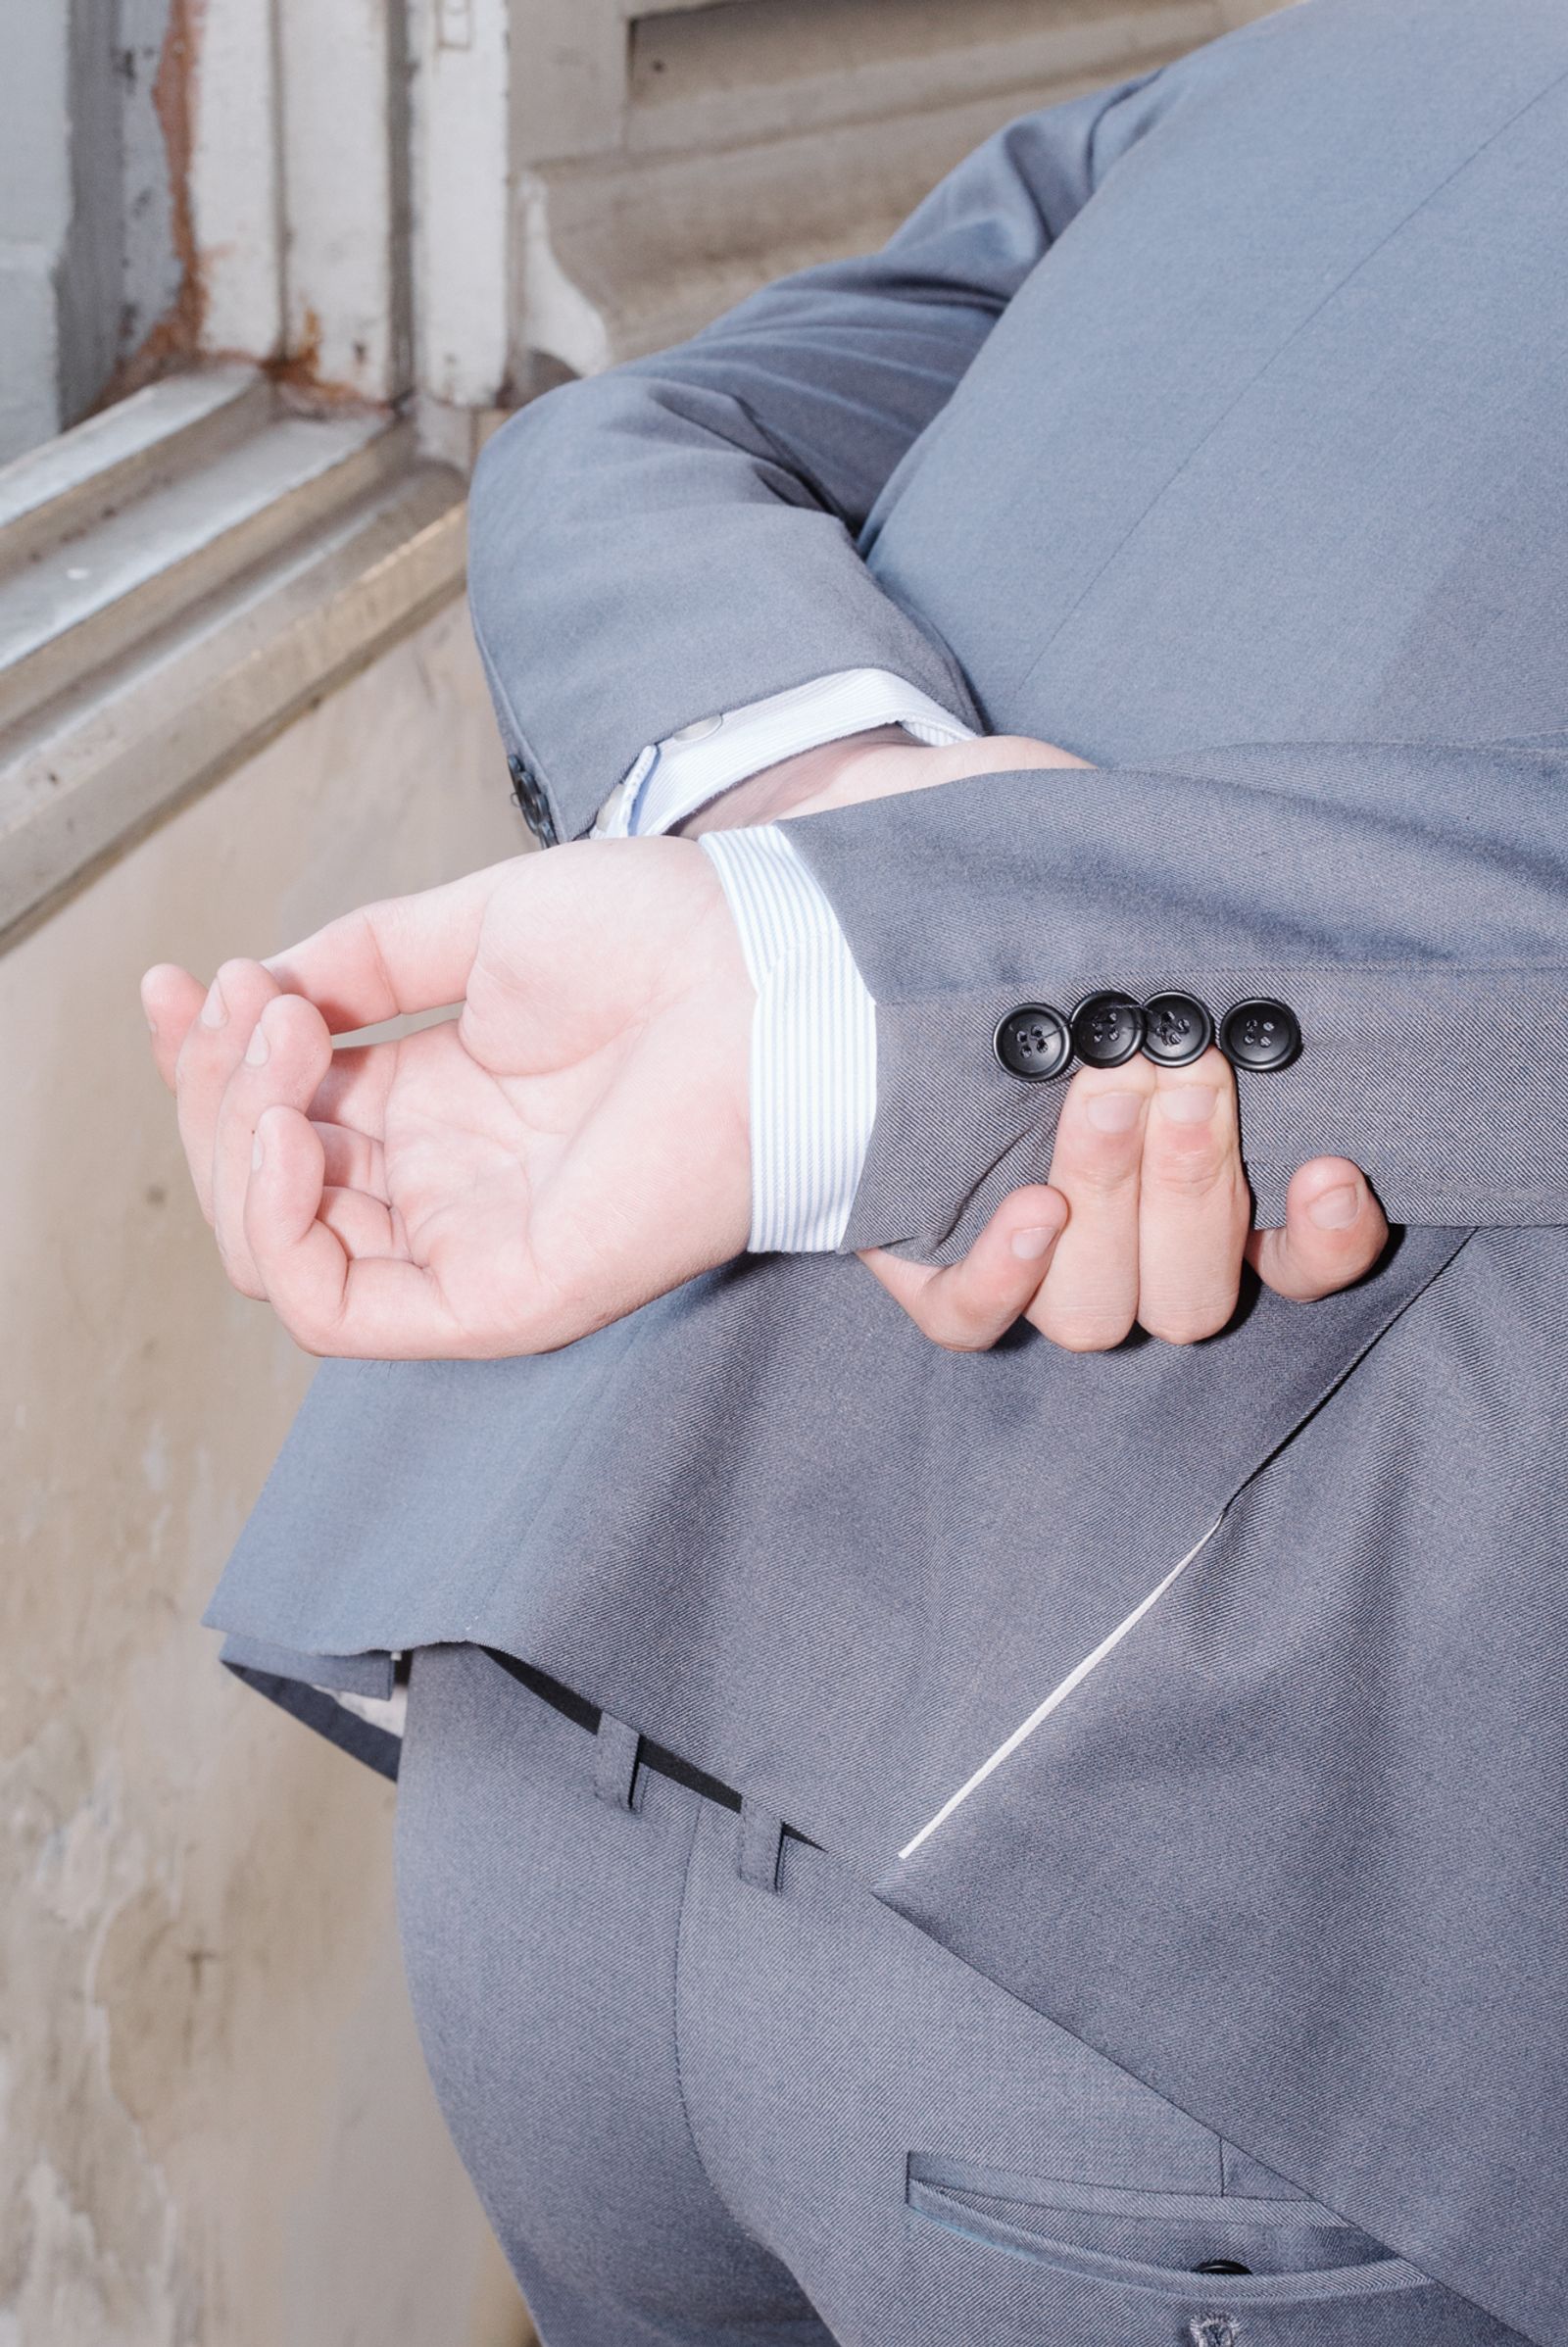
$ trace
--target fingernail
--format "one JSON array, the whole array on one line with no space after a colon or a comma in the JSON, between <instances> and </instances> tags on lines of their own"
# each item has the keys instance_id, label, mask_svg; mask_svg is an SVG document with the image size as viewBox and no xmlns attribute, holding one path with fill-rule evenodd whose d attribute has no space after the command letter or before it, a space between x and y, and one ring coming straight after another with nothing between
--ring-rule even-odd
<instances>
[{"instance_id":1,"label":"fingernail","mask_svg":"<svg viewBox=\"0 0 1568 2347\"><path fill-rule=\"evenodd\" d=\"M200 1014L201 1023L211 1028L220 1027L226 1022L227 1012L220 984L215 980L203 1004Z\"/></svg>"},{"instance_id":2,"label":"fingernail","mask_svg":"<svg viewBox=\"0 0 1568 2347\"><path fill-rule=\"evenodd\" d=\"M151 1015L144 1012L149 1034L156 1039L158 1032L158 1023Z\"/></svg>"},{"instance_id":3,"label":"fingernail","mask_svg":"<svg viewBox=\"0 0 1568 2347\"><path fill-rule=\"evenodd\" d=\"M1046 1254L1057 1237L1059 1226L1035 1226L1015 1231L1010 1242L1010 1249L1014 1257L1027 1261L1038 1260Z\"/></svg>"},{"instance_id":4,"label":"fingernail","mask_svg":"<svg viewBox=\"0 0 1568 2347\"><path fill-rule=\"evenodd\" d=\"M247 1063L254 1066L264 1064L269 1056L270 1047L263 1027L258 1023L247 1047L244 1056Z\"/></svg>"},{"instance_id":5,"label":"fingernail","mask_svg":"<svg viewBox=\"0 0 1568 2347\"><path fill-rule=\"evenodd\" d=\"M257 1171L262 1168L265 1156L265 1147L262 1135L259 1128L253 1138L253 1146L251 1155L252 1170Z\"/></svg>"},{"instance_id":6,"label":"fingernail","mask_svg":"<svg viewBox=\"0 0 1568 2347\"><path fill-rule=\"evenodd\" d=\"M1162 1091L1156 1096L1164 1119L1180 1124L1195 1124L1208 1121L1213 1115L1217 1100L1217 1092L1212 1086L1189 1085Z\"/></svg>"},{"instance_id":7,"label":"fingernail","mask_svg":"<svg viewBox=\"0 0 1568 2347\"><path fill-rule=\"evenodd\" d=\"M1306 1210L1309 1220L1320 1229L1347 1229L1358 1216L1360 1205L1358 1191L1350 1185L1330 1189L1309 1204Z\"/></svg>"},{"instance_id":8,"label":"fingernail","mask_svg":"<svg viewBox=\"0 0 1568 2347\"><path fill-rule=\"evenodd\" d=\"M1107 1134L1126 1133L1137 1122L1142 1110L1142 1096L1135 1092L1116 1091L1093 1095L1086 1105L1087 1120L1097 1129Z\"/></svg>"}]
</instances>

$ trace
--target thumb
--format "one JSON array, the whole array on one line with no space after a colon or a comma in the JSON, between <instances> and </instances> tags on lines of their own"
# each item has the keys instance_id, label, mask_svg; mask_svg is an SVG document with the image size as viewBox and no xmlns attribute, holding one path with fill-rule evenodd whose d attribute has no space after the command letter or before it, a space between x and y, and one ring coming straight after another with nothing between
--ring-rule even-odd
<instances>
[{"instance_id":1,"label":"thumb","mask_svg":"<svg viewBox=\"0 0 1568 2347\"><path fill-rule=\"evenodd\" d=\"M1348 1287L1371 1270L1387 1244L1390 1226L1362 1172L1348 1159L1324 1156L1299 1167L1289 1185L1285 1227L1254 1232L1248 1241L1246 1254L1266 1286L1291 1300L1315 1300Z\"/></svg>"},{"instance_id":2,"label":"thumb","mask_svg":"<svg viewBox=\"0 0 1568 2347\"><path fill-rule=\"evenodd\" d=\"M1045 1276L1069 1209L1061 1194L1041 1184L1015 1191L1004 1200L963 1259L941 1270L895 1256L882 1249L862 1250L860 1258L930 1341L952 1350L976 1351L991 1347L1026 1310Z\"/></svg>"}]
</instances>

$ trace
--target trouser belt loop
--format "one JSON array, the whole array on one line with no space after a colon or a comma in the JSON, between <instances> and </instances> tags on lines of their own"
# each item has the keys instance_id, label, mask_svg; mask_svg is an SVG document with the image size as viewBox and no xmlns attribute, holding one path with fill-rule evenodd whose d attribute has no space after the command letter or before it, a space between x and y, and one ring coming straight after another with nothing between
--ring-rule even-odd
<instances>
[{"instance_id":1,"label":"trouser belt loop","mask_svg":"<svg viewBox=\"0 0 1568 2347\"><path fill-rule=\"evenodd\" d=\"M632 1810L640 1741L639 1732L604 1711L597 1730L594 1769L595 1789L598 1797L612 1806Z\"/></svg>"},{"instance_id":2,"label":"trouser belt loop","mask_svg":"<svg viewBox=\"0 0 1568 2347\"><path fill-rule=\"evenodd\" d=\"M739 1874L743 1880L770 1892L777 1890L784 1824L776 1814L743 1797L741 1808L740 1830Z\"/></svg>"}]
</instances>

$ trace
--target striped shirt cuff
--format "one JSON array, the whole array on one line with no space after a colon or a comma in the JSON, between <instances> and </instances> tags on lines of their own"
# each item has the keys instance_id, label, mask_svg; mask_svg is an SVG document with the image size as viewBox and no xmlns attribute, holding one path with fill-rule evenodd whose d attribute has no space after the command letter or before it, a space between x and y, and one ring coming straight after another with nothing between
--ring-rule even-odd
<instances>
[{"instance_id":1,"label":"striped shirt cuff","mask_svg":"<svg viewBox=\"0 0 1568 2347\"><path fill-rule=\"evenodd\" d=\"M750 1070L752 1218L750 1251L832 1251L841 1244L867 1149L876 1106L875 1008L827 898L777 825L704 834L698 843L718 873L757 993Z\"/></svg>"},{"instance_id":2,"label":"striped shirt cuff","mask_svg":"<svg viewBox=\"0 0 1568 2347\"><path fill-rule=\"evenodd\" d=\"M930 747L971 738L971 728L917 688L890 672L862 668L825 676L734 710L701 719L644 750L603 808L595 828L598 836L645 836L667 832L729 788L771 765L827 743L894 724Z\"/></svg>"}]
</instances>

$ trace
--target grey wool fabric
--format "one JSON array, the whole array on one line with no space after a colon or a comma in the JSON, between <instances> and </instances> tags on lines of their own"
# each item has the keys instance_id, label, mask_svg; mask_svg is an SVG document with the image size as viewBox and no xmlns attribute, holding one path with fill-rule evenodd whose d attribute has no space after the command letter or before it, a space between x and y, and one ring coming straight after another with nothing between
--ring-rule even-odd
<instances>
[{"instance_id":1,"label":"grey wool fabric","mask_svg":"<svg viewBox=\"0 0 1568 2347\"><path fill-rule=\"evenodd\" d=\"M1568 2342L1568 2114L1563 1823L1568 1783L1568 13L1557 0L1308 0L1153 75L1020 122L963 165L881 254L787 280L677 350L541 399L492 441L474 483L471 601L507 747L536 769L564 837L580 832L646 741L832 669L888 667L988 728L1061 742L1095 770L1004 775L799 822L792 835L835 905L878 1007L878 1117L846 1242L952 1256L1004 1187L1045 1172L1057 1093L1009 1083L990 1051L1001 1011L1103 986L1282 997L1300 1012L1306 1048L1285 1073L1241 1079L1244 1152L1265 1221L1302 1157L1341 1149L1365 1167L1400 1231L1385 1264L1354 1292L1303 1308L1259 1293L1209 1345L1072 1357L1022 1332L981 1358L936 1352L853 1260L746 1258L554 1356L504 1363L324 1366L213 1603L231 1661L382 1765L392 1746L312 1688L385 1689L394 1650L470 1639L529 1660L807 1833L935 1942L1539 2347ZM1202 1550L1124 1638L906 1860L920 1828L1207 1534Z\"/></svg>"},{"instance_id":2,"label":"grey wool fabric","mask_svg":"<svg viewBox=\"0 0 1568 2347\"><path fill-rule=\"evenodd\" d=\"M1517 2347L1520 2338L958 1961L873 1898L857 1869L773 1828L766 1869L746 1865L770 1821L740 1818L659 1776L618 1766L620 1722L592 1736L548 1708L478 1650L455 1645L415 1655L398 1822L399 1903L415 2015L446 2117L549 2347Z\"/></svg>"}]
</instances>

